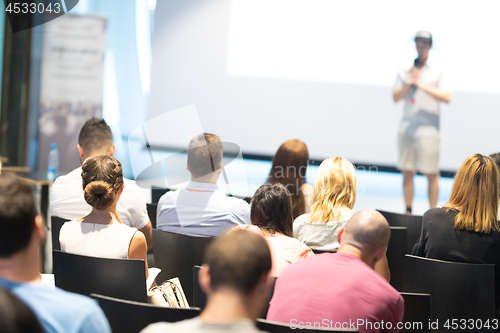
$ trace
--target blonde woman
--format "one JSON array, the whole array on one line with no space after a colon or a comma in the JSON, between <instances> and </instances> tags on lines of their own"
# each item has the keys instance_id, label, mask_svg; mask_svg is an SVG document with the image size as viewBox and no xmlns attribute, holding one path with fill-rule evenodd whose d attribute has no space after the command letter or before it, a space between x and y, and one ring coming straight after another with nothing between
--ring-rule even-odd
<instances>
[{"instance_id":1,"label":"blonde woman","mask_svg":"<svg viewBox=\"0 0 500 333\"><path fill-rule=\"evenodd\" d=\"M314 250L321 251L336 252L340 245L337 238L338 232L347 222L355 212L353 209L356 198L356 178L354 165L345 158L337 157L332 157L323 161L319 167L316 175L314 187L313 202L310 214L304 214L295 219L293 226L294 237L300 240ZM390 279L390 273L388 268L386 255L376 265L375 270L388 280Z\"/></svg>"},{"instance_id":2,"label":"blonde woman","mask_svg":"<svg viewBox=\"0 0 500 333\"><path fill-rule=\"evenodd\" d=\"M447 204L441 208L434 208L427 211L423 216L421 236L413 248L413 254L430 258L449 261L469 263L486 263L495 265L496 287L496 303L498 308L500 304L500 227L497 219L499 190L499 172L496 164L492 158L477 153L467 158L456 174L450 198Z\"/></svg>"}]
</instances>

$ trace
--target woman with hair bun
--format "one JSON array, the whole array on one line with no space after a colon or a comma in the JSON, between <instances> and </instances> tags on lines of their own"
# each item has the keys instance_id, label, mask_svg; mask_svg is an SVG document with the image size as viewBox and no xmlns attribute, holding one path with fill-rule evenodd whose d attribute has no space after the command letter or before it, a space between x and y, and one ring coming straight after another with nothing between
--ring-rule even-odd
<instances>
[{"instance_id":1,"label":"woman with hair bun","mask_svg":"<svg viewBox=\"0 0 500 333\"><path fill-rule=\"evenodd\" d=\"M81 219L67 222L62 226L59 237L62 251L82 255L107 258L120 258L141 259L145 260L146 277L148 276L147 265L147 246L146 239L143 233L135 228L122 224L116 209L117 203L124 189L122 166L115 158L105 155L88 158L82 166L82 176L85 201L92 207L91 213Z\"/></svg>"}]
</instances>

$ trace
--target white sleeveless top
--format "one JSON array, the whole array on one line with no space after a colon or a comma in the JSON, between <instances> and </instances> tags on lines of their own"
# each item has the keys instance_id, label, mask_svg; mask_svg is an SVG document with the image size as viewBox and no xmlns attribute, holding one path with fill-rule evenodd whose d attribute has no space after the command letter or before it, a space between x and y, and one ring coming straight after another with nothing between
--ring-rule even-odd
<instances>
[{"instance_id":1,"label":"white sleeveless top","mask_svg":"<svg viewBox=\"0 0 500 333\"><path fill-rule=\"evenodd\" d=\"M105 258L127 259L130 243L137 229L126 225L117 223L108 225L91 223L84 223L77 221L68 221L61 227L59 238L62 251L75 254Z\"/></svg>"}]
</instances>

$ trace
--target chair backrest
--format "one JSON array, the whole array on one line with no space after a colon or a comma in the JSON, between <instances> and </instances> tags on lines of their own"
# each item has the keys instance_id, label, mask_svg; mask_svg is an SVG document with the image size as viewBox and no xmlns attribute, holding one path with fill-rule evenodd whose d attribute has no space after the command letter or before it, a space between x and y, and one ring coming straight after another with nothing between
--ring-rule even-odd
<instances>
[{"instance_id":1,"label":"chair backrest","mask_svg":"<svg viewBox=\"0 0 500 333\"><path fill-rule=\"evenodd\" d=\"M299 327L299 322L295 323L292 321L289 323L280 323L266 320L262 319L257 319L256 326L261 330L266 331L270 333L285 333L294 332L298 331L306 333L311 332L358 332L358 330L348 329L320 328L325 326L324 325L318 328L307 328L306 323L301 323ZM314 325L314 322L309 324ZM323 324L321 321L319 324Z\"/></svg>"},{"instance_id":2,"label":"chair backrest","mask_svg":"<svg viewBox=\"0 0 500 333\"><path fill-rule=\"evenodd\" d=\"M120 332L138 333L148 325L157 322L174 322L192 318L199 316L200 310L195 308L178 308L160 307L149 304L130 301L115 298L96 294L89 295L98 301L111 326L112 332Z\"/></svg>"},{"instance_id":3,"label":"chair backrest","mask_svg":"<svg viewBox=\"0 0 500 333\"><path fill-rule=\"evenodd\" d=\"M401 291L403 286L404 274L404 259L407 249L407 227L390 227L391 231L391 237L387 249L387 254L386 252L389 267L391 274L391 278L390 283L396 290Z\"/></svg>"},{"instance_id":4,"label":"chair backrest","mask_svg":"<svg viewBox=\"0 0 500 333\"><path fill-rule=\"evenodd\" d=\"M406 227L408 231L407 253L410 254L412 253L412 249L414 245L419 238L421 233L422 223L422 216L403 214L394 213L380 210L378 210L387 220L390 226L398 227Z\"/></svg>"},{"instance_id":5,"label":"chair backrest","mask_svg":"<svg viewBox=\"0 0 500 333\"><path fill-rule=\"evenodd\" d=\"M145 268L144 260L134 259L115 259L101 258L79 255L57 251L53 251L53 267L55 279L55 285L64 290L89 296L92 292L93 293L139 302L147 302Z\"/></svg>"},{"instance_id":6,"label":"chair backrest","mask_svg":"<svg viewBox=\"0 0 500 333\"><path fill-rule=\"evenodd\" d=\"M175 277L179 278L183 289L189 304L193 304L193 266L202 264L206 247L212 239L211 237L195 237L172 233L153 229L154 257L155 266L162 270L156 279L157 283L161 283L166 280Z\"/></svg>"},{"instance_id":7,"label":"chair backrest","mask_svg":"<svg viewBox=\"0 0 500 333\"><path fill-rule=\"evenodd\" d=\"M69 220L61 218L56 216L52 216L51 219L51 229L52 245L52 249L55 250L59 250L61 249L59 240L59 236L60 230L63 224Z\"/></svg>"},{"instance_id":8,"label":"chair backrest","mask_svg":"<svg viewBox=\"0 0 500 333\"><path fill-rule=\"evenodd\" d=\"M315 254L330 253L335 253L338 251L327 251L321 250L311 249L314 253Z\"/></svg>"},{"instance_id":9,"label":"chair backrest","mask_svg":"<svg viewBox=\"0 0 500 333\"><path fill-rule=\"evenodd\" d=\"M151 222L153 230L154 229L156 229L156 225L157 219L156 221L157 215L157 203L148 203L147 206L147 210L148 216Z\"/></svg>"},{"instance_id":10,"label":"chair backrest","mask_svg":"<svg viewBox=\"0 0 500 333\"><path fill-rule=\"evenodd\" d=\"M430 333L431 331L429 324L431 317L431 294L412 293L400 292L405 302L403 322L405 326L399 332L413 332Z\"/></svg>"},{"instance_id":11,"label":"chair backrest","mask_svg":"<svg viewBox=\"0 0 500 333\"><path fill-rule=\"evenodd\" d=\"M193 306L199 308L203 310L206 304L206 295L201 288L201 287L199 283L199 275L198 275L201 268L202 267L198 265L194 265L193 268Z\"/></svg>"},{"instance_id":12,"label":"chair backrest","mask_svg":"<svg viewBox=\"0 0 500 333\"><path fill-rule=\"evenodd\" d=\"M449 319L481 319L483 323L494 318L495 312L495 266L488 264L474 264L450 262L407 255L405 259L404 289L406 292L427 293L431 295L431 311L432 321L439 320L440 330L444 330L442 325Z\"/></svg>"},{"instance_id":13,"label":"chair backrest","mask_svg":"<svg viewBox=\"0 0 500 333\"><path fill-rule=\"evenodd\" d=\"M151 190L151 202L157 204L162 195L170 191L170 189L164 188L159 188L153 187Z\"/></svg>"}]
</instances>

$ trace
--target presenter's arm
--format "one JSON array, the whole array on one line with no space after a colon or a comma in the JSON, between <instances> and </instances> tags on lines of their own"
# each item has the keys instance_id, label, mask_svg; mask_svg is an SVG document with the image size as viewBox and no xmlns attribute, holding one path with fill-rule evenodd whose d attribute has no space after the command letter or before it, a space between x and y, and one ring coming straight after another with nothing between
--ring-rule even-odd
<instances>
[{"instance_id":1,"label":"presenter's arm","mask_svg":"<svg viewBox=\"0 0 500 333\"><path fill-rule=\"evenodd\" d=\"M425 92L435 99L440 102L449 103L451 100L452 94L451 92L443 91L438 88L422 83L417 81L416 83L417 89L419 89Z\"/></svg>"},{"instance_id":2,"label":"presenter's arm","mask_svg":"<svg viewBox=\"0 0 500 333\"><path fill-rule=\"evenodd\" d=\"M130 259L140 259L144 260L145 264L146 279L148 278L148 274L147 253L147 247L146 238L141 231L137 230L132 238L129 246L128 257Z\"/></svg>"},{"instance_id":3,"label":"presenter's arm","mask_svg":"<svg viewBox=\"0 0 500 333\"><path fill-rule=\"evenodd\" d=\"M405 83L401 89L394 89L393 92L393 99L395 103L401 100L402 99L404 99L410 90L411 86L410 84Z\"/></svg>"}]
</instances>

